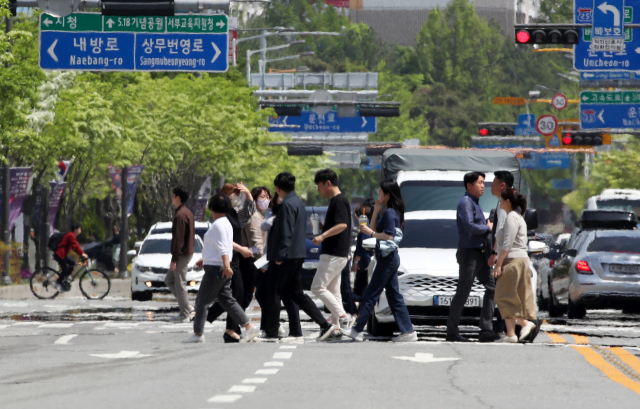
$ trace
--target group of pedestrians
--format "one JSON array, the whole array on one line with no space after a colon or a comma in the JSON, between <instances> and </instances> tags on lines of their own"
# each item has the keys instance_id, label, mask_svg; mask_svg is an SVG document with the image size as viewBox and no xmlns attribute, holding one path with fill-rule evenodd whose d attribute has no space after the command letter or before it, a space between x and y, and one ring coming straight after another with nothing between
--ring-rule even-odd
<instances>
[{"instance_id":1,"label":"group of pedestrians","mask_svg":"<svg viewBox=\"0 0 640 409\"><path fill-rule=\"evenodd\" d=\"M361 222L352 269L348 267L352 226L351 205L340 189L337 174L329 168L316 173L314 181L322 197L330 200L321 234L314 237L313 243L321 246L320 258L311 288L312 293L323 302L331 315L329 321L302 288L301 271L306 254L307 217L304 203L295 192L295 176L287 172L280 173L274 180L275 194L265 187L257 187L250 191L243 183L225 185L210 199L208 207L215 219L204 237L202 257L195 266L205 270L194 308L189 305L186 288L187 267L193 256L195 230L193 216L184 204L188 198L188 191L180 185L173 190L172 201L176 209L173 225L172 260L165 282L178 301L180 312L175 321L194 323L194 333L184 343L202 343L205 320L211 322L227 311L227 325L223 337L225 342L304 342L300 321L300 310L304 311L319 327L318 341L344 337L363 342L364 328L384 290L400 334L393 338L393 342L414 342L418 339L398 284L399 247L403 234L405 207L398 184L392 180L382 180L377 201L366 200L356 211L369 216L370 225ZM457 222L460 237L456 256L459 266L458 285L450 307L446 340L453 342L469 342L458 331L461 315L476 278L486 288L480 320L480 342L493 342L500 339L504 342L532 341L539 331L540 321L536 317L527 249L527 229L523 217L527 204L526 200L513 186L513 175L505 171L496 172L491 191L499 200L499 205L487 221L478 201L485 189L485 175L478 171L464 175L465 194L458 205ZM362 240L369 237L376 238L376 266L368 284L366 269L371 256L362 246ZM244 312L253 298L254 290L262 313L260 328L255 327ZM288 336L280 324L281 302L287 311L289 326ZM265 254L269 263L259 269L254 263ZM351 290L349 271L356 272L356 286ZM519 340L515 334L516 319L522 325ZM494 313L496 302L501 316L494 325ZM505 328L500 327L503 317Z\"/></svg>"}]
</instances>

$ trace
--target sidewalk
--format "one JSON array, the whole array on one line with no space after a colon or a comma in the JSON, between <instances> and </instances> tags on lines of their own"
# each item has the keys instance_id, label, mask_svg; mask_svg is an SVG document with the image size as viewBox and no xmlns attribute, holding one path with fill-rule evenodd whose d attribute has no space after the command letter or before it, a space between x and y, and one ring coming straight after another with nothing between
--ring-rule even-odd
<instances>
[{"instance_id":1,"label":"sidewalk","mask_svg":"<svg viewBox=\"0 0 640 409\"><path fill-rule=\"evenodd\" d=\"M0 300L11 300L32 299L36 298L31 291L30 287L28 284L22 285L0 286ZM111 288L107 297L131 297L131 278L126 279L111 279ZM80 291L78 286L78 282L77 280L73 282L71 291L59 294L55 299L66 299L71 298L84 297Z\"/></svg>"}]
</instances>

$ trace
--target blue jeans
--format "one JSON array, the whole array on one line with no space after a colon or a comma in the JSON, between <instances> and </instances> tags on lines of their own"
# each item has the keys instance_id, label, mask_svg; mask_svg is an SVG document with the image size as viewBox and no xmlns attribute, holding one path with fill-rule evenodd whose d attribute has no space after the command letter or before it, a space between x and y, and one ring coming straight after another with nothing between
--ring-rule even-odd
<instances>
[{"instance_id":1,"label":"blue jeans","mask_svg":"<svg viewBox=\"0 0 640 409\"><path fill-rule=\"evenodd\" d=\"M407 308L404 302L403 296L400 293L399 288L397 271L400 263L399 254L395 252L386 257L382 257L379 251L376 251L376 266L372 276L371 280L362 297L361 309L354 329L359 332L362 332L380 297L383 290L386 290L386 296L390 308L401 333L403 334L410 333L414 331Z\"/></svg>"}]
</instances>

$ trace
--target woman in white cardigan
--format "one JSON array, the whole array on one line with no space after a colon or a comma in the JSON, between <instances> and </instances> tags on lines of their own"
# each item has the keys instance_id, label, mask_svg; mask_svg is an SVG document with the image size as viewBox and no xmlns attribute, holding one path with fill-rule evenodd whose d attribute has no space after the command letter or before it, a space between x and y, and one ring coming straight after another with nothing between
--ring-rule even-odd
<instances>
[{"instance_id":1,"label":"woman in white cardigan","mask_svg":"<svg viewBox=\"0 0 640 409\"><path fill-rule=\"evenodd\" d=\"M506 324L507 332L502 341L511 343L522 342L532 342L538 334L541 322L536 319L536 312L534 298L531 283L531 272L529 268L527 226L522 216L527 209L527 201L517 190L509 188L502 192L500 200L500 207L508 214L503 228L496 235L498 258L492 274L497 278L495 294L495 301ZM521 324L520 338L516 337L515 332L516 319Z\"/></svg>"}]
</instances>

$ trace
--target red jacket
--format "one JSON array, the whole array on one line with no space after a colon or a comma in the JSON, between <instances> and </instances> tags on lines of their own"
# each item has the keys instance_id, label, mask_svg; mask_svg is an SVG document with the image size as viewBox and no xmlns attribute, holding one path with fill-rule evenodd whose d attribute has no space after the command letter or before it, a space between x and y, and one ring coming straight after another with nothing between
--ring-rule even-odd
<instances>
[{"instance_id":1,"label":"red jacket","mask_svg":"<svg viewBox=\"0 0 640 409\"><path fill-rule=\"evenodd\" d=\"M74 233L70 232L65 234L61 241L55 254L62 259L66 258L70 250L73 250L76 254L81 255L85 253L80 246L78 242Z\"/></svg>"}]
</instances>

